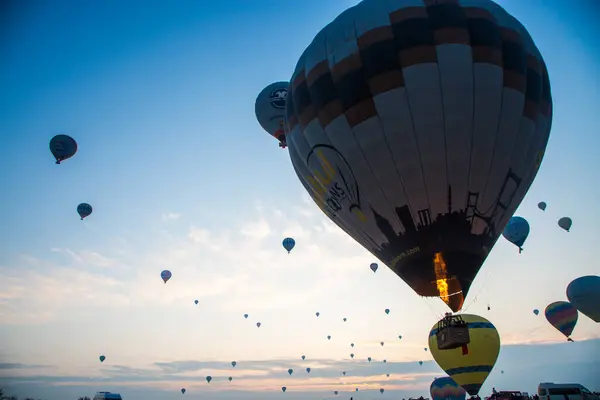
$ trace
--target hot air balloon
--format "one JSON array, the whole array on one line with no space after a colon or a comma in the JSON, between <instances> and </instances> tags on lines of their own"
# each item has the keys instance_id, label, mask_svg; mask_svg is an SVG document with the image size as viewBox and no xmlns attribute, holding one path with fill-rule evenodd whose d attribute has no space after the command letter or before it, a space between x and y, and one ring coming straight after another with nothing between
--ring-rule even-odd
<instances>
[{"instance_id":1,"label":"hot air balloon","mask_svg":"<svg viewBox=\"0 0 600 400\"><path fill-rule=\"evenodd\" d=\"M77 207L77 212L82 220L90 215L93 211L92 207L90 204L86 203L80 203Z\"/></svg>"},{"instance_id":2,"label":"hot air balloon","mask_svg":"<svg viewBox=\"0 0 600 400\"><path fill-rule=\"evenodd\" d=\"M100 355L99 358L100 362L105 362L103 361L107 358L103 355Z\"/></svg>"},{"instance_id":3,"label":"hot air balloon","mask_svg":"<svg viewBox=\"0 0 600 400\"><path fill-rule=\"evenodd\" d=\"M343 322L346 322L347 320L348 319L344 317L343 320Z\"/></svg>"},{"instance_id":4,"label":"hot air balloon","mask_svg":"<svg viewBox=\"0 0 600 400\"><path fill-rule=\"evenodd\" d=\"M310 373L311 369L309 366L307 369L306 367L306 372L309 373Z\"/></svg>"},{"instance_id":5,"label":"hot air balloon","mask_svg":"<svg viewBox=\"0 0 600 400\"><path fill-rule=\"evenodd\" d=\"M236 361L232 361L231 363L232 367L234 367L238 364L237 363Z\"/></svg>"},{"instance_id":6,"label":"hot air balloon","mask_svg":"<svg viewBox=\"0 0 600 400\"><path fill-rule=\"evenodd\" d=\"M341 373L345 376L346 375L346 371L344 371Z\"/></svg>"},{"instance_id":7,"label":"hot air balloon","mask_svg":"<svg viewBox=\"0 0 600 400\"><path fill-rule=\"evenodd\" d=\"M244 314L244 318L247 319L249 315L248 314Z\"/></svg>"},{"instance_id":8,"label":"hot air balloon","mask_svg":"<svg viewBox=\"0 0 600 400\"><path fill-rule=\"evenodd\" d=\"M351 353L350 356L352 358L354 358L354 353Z\"/></svg>"},{"instance_id":9,"label":"hot air balloon","mask_svg":"<svg viewBox=\"0 0 600 400\"><path fill-rule=\"evenodd\" d=\"M289 82L275 82L264 88L259 94L255 103L255 112L258 122L265 131L280 141L279 145L282 149L286 147L285 127L285 111Z\"/></svg>"},{"instance_id":10,"label":"hot air balloon","mask_svg":"<svg viewBox=\"0 0 600 400\"><path fill-rule=\"evenodd\" d=\"M384 358L383 363L387 363L387 360L385 359Z\"/></svg>"},{"instance_id":11,"label":"hot air balloon","mask_svg":"<svg viewBox=\"0 0 600 400\"><path fill-rule=\"evenodd\" d=\"M200 302L198 300L194 300L194 302L196 305Z\"/></svg>"},{"instance_id":12,"label":"hot air balloon","mask_svg":"<svg viewBox=\"0 0 600 400\"><path fill-rule=\"evenodd\" d=\"M465 389L472 396L476 395L494 366L500 350L500 338L496 329L490 321L480 316L468 314L462 314L460 320L467 330L466 332L456 330L448 332L446 325L448 316L435 324L429 333L429 348L436 362L454 381ZM466 334L468 340L465 344L462 340Z\"/></svg>"},{"instance_id":13,"label":"hot air balloon","mask_svg":"<svg viewBox=\"0 0 600 400\"><path fill-rule=\"evenodd\" d=\"M567 231L568 232L569 232L572 225L572 221L571 218L567 217L563 217L558 220L558 226Z\"/></svg>"},{"instance_id":14,"label":"hot air balloon","mask_svg":"<svg viewBox=\"0 0 600 400\"><path fill-rule=\"evenodd\" d=\"M378 268L378 264L376 263L372 263L370 264L370 268L374 273L376 272Z\"/></svg>"},{"instance_id":15,"label":"hot air balloon","mask_svg":"<svg viewBox=\"0 0 600 400\"><path fill-rule=\"evenodd\" d=\"M289 375L292 375L293 371L293 369L289 368L291 369L287 369L289 370L287 371Z\"/></svg>"},{"instance_id":16,"label":"hot air balloon","mask_svg":"<svg viewBox=\"0 0 600 400\"><path fill-rule=\"evenodd\" d=\"M206 376L206 378L205 378L208 383L210 383L212 381L212 377L210 376Z\"/></svg>"},{"instance_id":17,"label":"hot air balloon","mask_svg":"<svg viewBox=\"0 0 600 400\"><path fill-rule=\"evenodd\" d=\"M352 343L350 344L352 348L355 346L354 343Z\"/></svg>"},{"instance_id":18,"label":"hot air balloon","mask_svg":"<svg viewBox=\"0 0 600 400\"><path fill-rule=\"evenodd\" d=\"M167 270L163 270L161 273L161 277L165 284L166 284L169 279L171 279L172 275L171 271Z\"/></svg>"},{"instance_id":19,"label":"hot air balloon","mask_svg":"<svg viewBox=\"0 0 600 400\"><path fill-rule=\"evenodd\" d=\"M229 379L228 380L231 382L233 378L231 376L227 378Z\"/></svg>"},{"instance_id":20,"label":"hot air balloon","mask_svg":"<svg viewBox=\"0 0 600 400\"><path fill-rule=\"evenodd\" d=\"M294 247L295 245L295 240L292 238L288 238L290 237L286 238L282 241L283 248L288 251L289 254Z\"/></svg>"},{"instance_id":21,"label":"hot air balloon","mask_svg":"<svg viewBox=\"0 0 600 400\"><path fill-rule=\"evenodd\" d=\"M380 345L383 346L384 346L384 342L380 342Z\"/></svg>"},{"instance_id":22,"label":"hot air balloon","mask_svg":"<svg viewBox=\"0 0 600 400\"><path fill-rule=\"evenodd\" d=\"M421 365L423 365L423 361L419 361L419 365L423 366Z\"/></svg>"},{"instance_id":23,"label":"hot air balloon","mask_svg":"<svg viewBox=\"0 0 600 400\"><path fill-rule=\"evenodd\" d=\"M261 323L259 322L257 322L256 325L259 329L261 327Z\"/></svg>"},{"instance_id":24,"label":"hot air balloon","mask_svg":"<svg viewBox=\"0 0 600 400\"><path fill-rule=\"evenodd\" d=\"M382 387L380 390L380 393L384 393L384 389Z\"/></svg>"},{"instance_id":25,"label":"hot air balloon","mask_svg":"<svg viewBox=\"0 0 600 400\"><path fill-rule=\"evenodd\" d=\"M389 309L385 309L385 313L388 314L390 313L390 310Z\"/></svg>"},{"instance_id":26,"label":"hot air balloon","mask_svg":"<svg viewBox=\"0 0 600 400\"><path fill-rule=\"evenodd\" d=\"M398 338L401 339L402 339L402 335L399 335Z\"/></svg>"},{"instance_id":27,"label":"hot air balloon","mask_svg":"<svg viewBox=\"0 0 600 400\"><path fill-rule=\"evenodd\" d=\"M334 391L334 395L338 395L338 391Z\"/></svg>"},{"instance_id":28,"label":"hot air balloon","mask_svg":"<svg viewBox=\"0 0 600 400\"><path fill-rule=\"evenodd\" d=\"M356 393L358 391L360 390L357 388L355 388Z\"/></svg>"},{"instance_id":29,"label":"hot air balloon","mask_svg":"<svg viewBox=\"0 0 600 400\"><path fill-rule=\"evenodd\" d=\"M567 297L572 305L580 312L599 324L600 322L600 276L589 275L580 277L572 281L568 286L566 291Z\"/></svg>"},{"instance_id":30,"label":"hot air balloon","mask_svg":"<svg viewBox=\"0 0 600 400\"><path fill-rule=\"evenodd\" d=\"M185 388L182 388L181 391L182 394L185 394L186 390Z\"/></svg>"},{"instance_id":31,"label":"hot air balloon","mask_svg":"<svg viewBox=\"0 0 600 400\"><path fill-rule=\"evenodd\" d=\"M389 377L391 375L388 373L386 373L386 377Z\"/></svg>"},{"instance_id":32,"label":"hot air balloon","mask_svg":"<svg viewBox=\"0 0 600 400\"><path fill-rule=\"evenodd\" d=\"M516 216L511 218L506 226L503 231L502 234L508 241L516 245L519 249L519 253L523 251L522 247L530 231L530 227L526 219Z\"/></svg>"},{"instance_id":33,"label":"hot air balloon","mask_svg":"<svg viewBox=\"0 0 600 400\"><path fill-rule=\"evenodd\" d=\"M304 355L302 355L301 358L303 360L305 360L306 356Z\"/></svg>"},{"instance_id":34,"label":"hot air balloon","mask_svg":"<svg viewBox=\"0 0 600 400\"><path fill-rule=\"evenodd\" d=\"M568 341L573 341L570 337L575 327L578 320L578 311L571 303L563 301L557 301L548 305L545 310L545 316L549 323L553 326L566 337Z\"/></svg>"},{"instance_id":35,"label":"hot air balloon","mask_svg":"<svg viewBox=\"0 0 600 400\"><path fill-rule=\"evenodd\" d=\"M371 363L372 358L370 357L367 358L369 363L370 361Z\"/></svg>"},{"instance_id":36,"label":"hot air balloon","mask_svg":"<svg viewBox=\"0 0 600 400\"><path fill-rule=\"evenodd\" d=\"M283 393L284 392L285 393L287 389L284 385L281 389Z\"/></svg>"},{"instance_id":37,"label":"hot air balloon","mask_svg":"<svg viewBox=\"0 0 600 400\"><path fill-rule=\"evenodd\" d=\"M60 134L55 136L50 140L49 145L50 150L56 161L56 164L59 164L63 161L67 159L72 157L77 152L78 146L76 141L71 137L67 135Z\"/></svg>"},{"instance_id":38,"label":"hot air balloon","mask_svg":"<svg viewBox=\"0 0 600 400\"><path fill-rule=\"evenodd\" d=\"M440 378L436 378L431 384L430 388L431 400L466 400L466 393L464 389L459 385L450 377L442 377Z\"/></svg>"},{"instance_id":39,"label":"hot air balloon","mask_svg":"<svg viewBox=\"0 0 600 400\"><path fill-rule=\"evenodd\" d=\"M539 310L538 309L534 309L533 312L536 316L537 315L539 314Z\"/></svg>"},{"instance_id":40,"label":"hot air balloon","mask_svg":"<svg viewBox=\"0 0 600 400\"><path fill-rule=\"evenodd\" d=\"M320 316L320 312L316 312L315 316L316 314L316 317L319 317Z\"/></svg>"},{"instance_id":41,"label":"hot air balloon","mask_svg":"<svg viewBox=\"0 0 600 400\"><path fill-rule=\"evenodd\" d=\"M425 346L424 351L427 352L427 347L426 348Z\"/></svg>"},{"instance_id":42,"label":"hot air balloon","mask_svg":"<svg viewBox=\"0 0 600 400\"><path fill-rule=\"evenodd\" d=\"M547 207L547 206L546 202L540 202L539 204L538 202L538 207L540 210L545 211Z\"/></svg>"},{"instance_id":43,"label":"hot air balloon","mask_svg":"<svg viewBox=\"0 0 600 400\"><path fill-rule=\"evenodd\" d=\"M316 204L336 224L391 269L419 295L442 298L454 312L460 310L473 280L504 227L524 197L538 171L549 136L552 116L552 103L549 79L545 63L527 31L519 22L491 0L472 2L425 2L365 0L347 10L319 32L300 57L292 77L286 104L287 140L290 158L298 178Z\"/></svg>"}]
</instances>

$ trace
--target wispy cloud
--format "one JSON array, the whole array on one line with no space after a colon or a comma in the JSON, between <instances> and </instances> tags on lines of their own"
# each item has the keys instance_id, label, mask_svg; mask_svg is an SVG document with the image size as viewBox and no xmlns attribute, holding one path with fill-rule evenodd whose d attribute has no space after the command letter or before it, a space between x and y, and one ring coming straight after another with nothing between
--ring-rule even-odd
<instances>
[{"instance_id":1,"label":"wispy cloud","mask_svg":"<svg viewBox=\"0 0 600 400\"><path fill-rule=\"evenodd\" d=\"M164 212L161 216L161 220L164 222L172 221L177 220L181 217L181 214L180 213L168 212Z\"/></svg>"}]
</instances>

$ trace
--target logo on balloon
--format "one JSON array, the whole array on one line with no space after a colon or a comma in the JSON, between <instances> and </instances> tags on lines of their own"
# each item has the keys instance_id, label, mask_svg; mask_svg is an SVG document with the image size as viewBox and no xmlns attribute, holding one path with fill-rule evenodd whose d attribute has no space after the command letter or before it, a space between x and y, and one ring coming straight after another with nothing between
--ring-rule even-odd
<instances>
[{"instance_id":1,"label":"logo on balloon","mask_svg":"<svg viewBox=\"0 0 600 400\"><path fill-rule=\"evenodd\" d=\"M286 105L286 101L288 92L287 89L283 89L279 88L272 91L269 98L270 102L270 103L274 108L281 109L285 109Z\"/></svg>"},{"instance_id":2,"label":"logo on balloon","mask_svg":"<svg viewBox=\"0 0 600 400\"><path fill-rule=\"evenodd\" d=\"M321 144L313 146L308 154L306 163L312 173L307 179L311 187L323 200L320 206L326 209L334 215L343 210L354 213L359 219L363 220L366 218L360 208L360 196L357 181L353 172L349 164L342 154L331 145Z\"/></svg>"}]
</instances>

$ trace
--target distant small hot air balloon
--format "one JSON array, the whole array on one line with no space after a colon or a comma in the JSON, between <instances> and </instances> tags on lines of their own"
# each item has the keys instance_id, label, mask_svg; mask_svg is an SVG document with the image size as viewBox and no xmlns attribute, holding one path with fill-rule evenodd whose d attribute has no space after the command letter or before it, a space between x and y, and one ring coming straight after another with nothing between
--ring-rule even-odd
<instances>
[{"instance_id":1,"label":"distant small hot air balloon","mask_svg":"<svg viewBox=\"0 0 600 400\"><path fill-rule=\"evenodd\" d=\"M244 314L244 318L247 319L249 315L248 314Z\"/></svg>"},{"instance_id":2,"label":"distant small hot air balloon","mask_svg":"<svg viewBox=\"0 0 600 400\"><path fill-rule=\"evenodd\" d=\"M347 320L348 319L344 317L343 320L343 322L346 322Z\"/></svg>"},{"instance_id":3,"label":"distant small hot air balloon","mask_svg":"<svg viewBox=\"0 0 600 400\"><path fill-rule=\"evenodd\" d=\"M212 380L212 377L210 376L206 376L206 380L209 384Z\"/></svg>"},{"instance_id":4,"label":"distant small hot air balloon","mask_svg":"<svg viewBox=\"0 0 600 400\"><path fill-rule=\"evenodd\" d=\"M306 356L304 355L302 355L301 358L303 360L305 360Z\"/></svg>"},{"instance_id":5,"label":"distant small hot air balloon","mask_svg":"<svg viewBox=\"0 0 600 400\"><path fill-rule=\"evenodd\" d=\"M390 374L388 373L386 373L386 377L390 377Z\"/></svg>"},{"instance_id":6,"label":"distant small hot air balloon","mask_svg":"<svg viewBox=\"0 0 600 400\"><path fill-rule=\"evenodd\" d=\"M360 390L357 388L355 388L356 393L358 391Z\"/></svg>"},{"instance_id":7,"label":"distant small hot air balloon","mask_svg":"<svg viewBox=\"0 0 600 400\"><path fill-rule=\"evenodd\" d=\"M381 344L379 345L384 346L384 342L383 341L379 343Z\"/></svg>"},{"instance_id":8,"label":"distant small hot air balloon","mask_svg":"<svg viewBox=\"0 0 600 400\"><path fill-rule=\"evenodd\" d=\"M354 343L352 343L349 345L353 348L355 346Z\"/></svg>"},{"instance_id":9,"label":"distant small hot air balloon","mask_svg":"<svg viewBox=\"0 0 600 400\"><path fill-rule=\"evenodd\" d=\"M387 360L385 359L384 358L383 363L387 363Z\"/></svg>"},{"instance_id":10,"label":"distant small hot air balloon","mask_svg":"<svg viewBox=\"0 0 600 400\"><path fill-rule=\"evenodd\" d=\"M370 357L367 358L369 363L370 361L371 363L372 358Z\"/></svg>"},{"instance_id":11,"label":"distant small hot air balloon","mask_svg":"<svg viewBox=\"0 0 600 400\"><path fill-rule=\"evenodd\" d=\"M538 309L534 309L533 312L536 316L537 315L539 314L539 310Z\"/></svg>"},{"instance_id":12,"label":"distant small hot air balloon","mask_svg":"<svg viewBox=\"0 0 600 400\"><path fill-rule=\"evenodd\" d=\"M338 391L334 391L334 395L338 395Z\"/></svg>"},{"instance_id":13,"label":"distant small hot air balloon","mask_svg":"<svg viewBox=\"0 0 600 400\"><path fill-rule=\"evenodd\" d=\"M77 212L82 220L90 215L93 211L92 207L90 204L86 203L80 203L77 207Z\"/></svg>"},{"instance_id":14,"label":"distant small hot air balloon","mask_svg":"<svg viewBox=\"0 0 600 400\"><path fill-rule=\"evenodd\" d=\"M200 302L198 300L194 300L194 302L196 305Z\"/></svg>"},{"instance_id":15,"label":"distant small hot air balloon","mask_svg":"<svg viewBox=\"0 0 600 400\"><path fill-rule=\"evenodd\" d=\"M286 147L285 127L285 111L289 82L276 82L269 85L262 90L257 97L255 104L255 112L257 120L263 129L272 136L279 140L279 145L282 149Z\"/></svg>"},{"instance_id":16,"label":"distant small hot air balloon","mask_svg":"<svg viewBox=\"0 0 600 400\"><path fill-rule=\"evenodd\" d=\"M425 346L424 351L427 351L427 347L426 348Z\"/></svg>"},{"instance_id":17,"label":"distant small hot air balloon","mask_svg":"<svg viewBox=\"0 0 600 400\"><path fill-rule=\"evenodd\" d=\"M376 263L371 263L370 265L370 269L375 273L378 269L378 264Z\"/></svg>"},{"instance_id":18,"label":"distant small hot air balloon","mask_svg":"<svg viewBox=\"0 0 600 400\"><path fill-rule=\"evenodd\" d=\"M401 339L402 339L402 335L399 335L398 338Z\"/></svg>"},{"instance_id":19,"label":"distant small hot air balloon","mask_svg":"<svg viewBox=\"0 0 600 400\"><path fill-rule=\"evenodd\" d=\"M341 373L345 376L346 375L346 371L344 371Z\"/></svg>"},{"instance_id":20,"label":"distant small hot air balloon","mask_svg":"<svg viewBox=\"0 0 600 400\"><path fill-rule=\"evenodd\" d=\"M316 312L315 316L316 314L316 317L319 317L320 316L320 312Z\"/></svg>"},{"instance_id":21,"label":"distant small hot air balloon","mask_svg":"<svg viewBox=\"0 0 600 400\"><path fill-rule=\"evenodd\" d=\"M548 305L545 310L545 316L549 323L553 326L566 337L568 341L573 341L570 337L578 321L578 311L571 303L563 301L557 301Z\"/></svg>"},{"instance_id":22,"label":"distant small hot air balloon","mask_svg":"<svg viewBox=\"0 0 600 400\"><path fill-rule=\"evenodd\" d=\"M293 238L287 237L282 242L284 249L288 251L289 254L291 251L295 246L295 241Z\"/></svg>"},{"instance_id":23,"label":"distant small hot air balloon","mask_svg":"<svg viewBox=\"0 0 600 400\"><path fill-rule=\"evenodd\" d=\"M172 275L171 271L167 270L163 270L161 273L161 277L165 284L167 283L167 281L171 279Z\"/></svg>"},{"instance_id":24,"label":"distant small hot air balloon","mask_svg":"<svg viewBox=\"0 0 600 400\"><path fill-rule=\"evenodd\" d=\"M237 363L236 361L232 361L231 363L232 367L234 367L238 364Z\"/></svg>"},{"instance_id":25,"label":"distant small hot air balloon","mask_svg":"<svg viewBox=\"0 0 600 400\"><path fill-rule=\"evenodd\" d=\"M233 378L231 376L227 379L231 382Z\"/></svg>"},{"instance_id":26,"label":"distant small hot air balloon","mask_svg":"<svg viewBox=\"0 0 600 400\"><path fill-rule=\"evenodd\" d=\"M523 249L522 247L529 234L530 230L530 226L526 219L518 216L513 216L509 221L502 233L503 237L512 243L516 245L519 249L519 253L521 253Z\"/></svg>"},{"instance_id":27,"label":"distant small hot air balloon","mask_svg":"<svg viewBox=\"0 0 600 400\"><path fill-rule=\"evenodd\" d=\"M570 229L572 225L572 221L571 218L567 217L563 217L558 220L558 226L567 231L568 232L570 232Z\"/></svg>"},{"instance_id":28,"label":"distant small hot air balloon","mask_svg":"<svg viewBox=\"0 0 600 400\"><path fill-rule=\"evenodd\" d=\"M423 365L423 361L419 361L419 365L423 366L421 365Z\"/></svg>"},{"instance_id":29,"label":"distant small hot air balloon","mask_svg":"<svg viewBox=\"0 0 600 400\"><path fill-rule=\"evenodd\" d=\"M99 358L100 362L102 362L107 358L103 355L100 355Z\"/></svg>"},{"instance_id":30,"label":"distant small hot air balloon","mask_svg":"<svg viewBox=\"0 0 600 400\"><path fill-rule=\"evenodd\" d=\"M261 327L261 323L259 322L257 322L256 325L259 329Z\"/></svg>"},{"instance_id":31,"label":"distant small hot air balloon","mask_svg":"<svg viewBox=\"0 0 600 400\"><path fill-rule=\"evenodd\" d=\"M380 390L380 393L384 393L384 389L382 387Z\"/></svg>"},{"instance_id":32,"label":"distant small hot air balloon","mask_svg":"<svg viewBox=\"0 0 600 400\"><path fill-rule=\"evenodd\" d=\"M327 339L330 340L331 338L330 334L329 336L328 334Z\"/></svg>"},{"instance_id":33,"label":"distant small hot air balloon","mask_svg":"<svg viewBox=\"0 0 600 400\"><path fill-rule=\"evenodd\" d=\"M538 202L538 207L540 210L545 211L547 207L547 206L546 202L540 202L539 204Z\"/></svg>"},{"instance_id":34,"label":"distant small hot air balloon","mask_svg":"<svg viewBox=\"0 0 600 400\"><path fill-rule=\"evenodd\" d=\"M306 370L307 373L310 373L311 372L311 368L309 367L307 367Z\"/></svg>"},{"instance_id":35,"label":"distant small hot air balloon","mask_svg":"<svg viewBox=\"0 0 600 400\"><path fill-rule=\"evenodd\" d=\"M293 371L293 369L289 368L291 369L287 369L289 370L287 371L289 375L292 375Z\"/></svg>"},{"instance_id":36,"label":"distant small hot air balloon","mask_svg":"<svg viewBox=\"0 0 600 400\"><path fill-rule=\"evenodd\" d=\"M184 388L182 388L181 391L182 394L185 394L186 393L186 389Z\"/></svg>"},{"instance_id":37,"label":"distant small hot air balloon","mask_svg":"<svg viewBox=\"0 0 600 400\"><path fill-rule=\"evenodd\" d=\"M287 389L284 385L281 389L283 393L284 392L285 393Z\"/></svg>"},{"instance_id":38,"label":"distant small hot air balloon","mask_svg":"<svg viewBox=\"0 0 600 400\"><path fill-rule=\"evenodd\" d=\"M350 356L352 358L354 358L354 353L351 353Z\"/></svg>"},{"instance_id":39,"label":"distant small hot air balloon","mask_svg":"<svg viewBox=\"0 0 600 400\"><path fill-rule=\"evenodd\" d=\"M580 277L572 281L568 286L566 292L567 297L572 305L580 312L599 324L600 322L600 276L591 275Z\"/></svg>"},{"instance_id":40,"label":"distant small hot air balloon","mask_svg":"<svg viewBox=\"0 0 600 400\"><path fill-rule=\"evenodd\" d=\"M390 313L390 310L389 309L385 309L385 313L388 314Z\"/></svg>"},{"instance_id":41,"label":"distant small hot air balloon","mask_svg":"<svg viewBox=\"0 0 600 400\"><path fill-rule=\"evenodd\" d=\"M78 146L76 141L72 137L62 134L60 134L55 136L50 140L49 145L50 150L56 160L56 164L60 164L61 162L67 159L72 157L77 152Z\"/></svg>"}]
</instances>

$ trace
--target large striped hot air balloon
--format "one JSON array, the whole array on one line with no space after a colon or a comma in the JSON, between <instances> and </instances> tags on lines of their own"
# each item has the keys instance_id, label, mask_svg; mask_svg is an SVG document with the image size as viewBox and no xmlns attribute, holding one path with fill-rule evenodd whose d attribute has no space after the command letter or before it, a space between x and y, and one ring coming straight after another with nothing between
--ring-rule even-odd
<instances>
[{"instance_id":1,"label":"large striped hot air balloon","mask_svg":"<svg viewBox=\"0 0 600 400\"><path fill-rule=\"evenodd\" d=\"M419 295L442 298L455 312L460 309L475 277L496 241L533 182L543 157L551 128L552 104L549 76L543 59L526 28L492 0L449 1L365 0L344 12L317 34L301 56L292 75L286 107L287 128L286 139L292 163L299 180L316 203L331 220L389 267Z\"/></svg>"},{"instance_id":2,"label":"large striped hot air balloon","mask_svg":"<svg viewBox=\"0 0 600 400\"><path fill-rule=\"evenodd\" d=\"M431 329L429 336L429 347L436 362L448 375L468 393L472 396L476 395L495 365L500 349L500 340L498 332L492 323L486 319L476 315L464 314L460 316L468 327L470 343L458 348L443 350L439 350L437 337L438 323Z\"/></svg>"},{"instance_id":3,"label":"large striped hot air balloon","mask_svg":"<svg viewBox=\"0 0 600 400\"><path fill-rule=\"evenodd\" d=\"M567 340L572 341L570 337L575 327L578 320L578 311L571 303L564 301L557 301L548 305L545 310L545 316L549 323L565 336Z\"/></svg>"}]
</instances>

